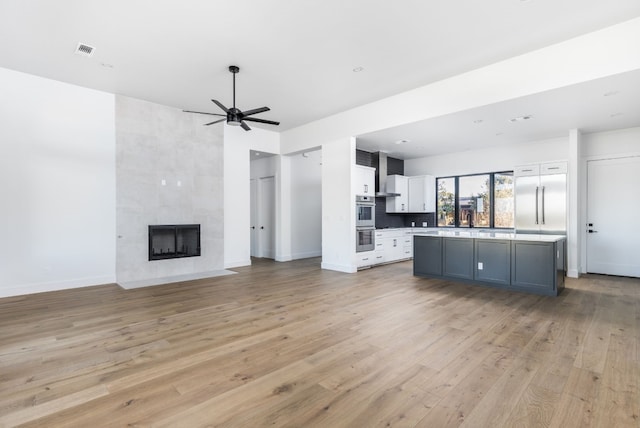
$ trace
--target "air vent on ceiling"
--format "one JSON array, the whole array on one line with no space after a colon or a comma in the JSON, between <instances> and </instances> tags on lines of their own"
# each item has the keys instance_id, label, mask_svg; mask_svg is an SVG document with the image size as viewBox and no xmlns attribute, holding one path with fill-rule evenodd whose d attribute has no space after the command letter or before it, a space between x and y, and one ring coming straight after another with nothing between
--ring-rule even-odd
<instances>
[{"instance_id":1,"label":"air vent on ceiling","mask_svg":"<svg viewBox=\"0 0 640 428\"><path fill-rule=\"evenodd\" d=\"M94 52L95 48L86 44L80 43L78 43L75 53L79 55L87 57L91 57Z\"/></svg>"}]
</instances>

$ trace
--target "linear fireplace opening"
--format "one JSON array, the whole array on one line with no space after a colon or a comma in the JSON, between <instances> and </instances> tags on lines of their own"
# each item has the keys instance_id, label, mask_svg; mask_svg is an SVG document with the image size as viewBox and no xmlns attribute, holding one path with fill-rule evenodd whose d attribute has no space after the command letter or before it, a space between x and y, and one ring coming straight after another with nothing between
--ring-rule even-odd
<instances>
[{"instance_id":1,"label":"linear fireplace opening","mask_svg":"<svg viewBox=\"0 0 640 428\"><path fill-rule=\"evenodd\" d=\"M176 258L199 256L201 255L200 238L200 224L188 224L186 225L149 225L149 261Z\"/></svg>"}]
</instances>

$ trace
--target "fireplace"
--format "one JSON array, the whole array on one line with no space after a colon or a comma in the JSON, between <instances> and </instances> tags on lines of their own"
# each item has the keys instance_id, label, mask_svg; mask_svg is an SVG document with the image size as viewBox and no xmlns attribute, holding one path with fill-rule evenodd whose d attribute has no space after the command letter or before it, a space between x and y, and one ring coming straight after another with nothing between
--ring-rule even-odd
<instances>
[{"instance_id":1,"label":"fireplace","mask_svg":"<svg viewBox=\"0 0 640 428\"><path fill-rule=\"evenodd\" d=\"M149 261L198 256L201 256L200 237L200 224L189 224L185 225L149 225Z\"/></svg>"}]
</instances>

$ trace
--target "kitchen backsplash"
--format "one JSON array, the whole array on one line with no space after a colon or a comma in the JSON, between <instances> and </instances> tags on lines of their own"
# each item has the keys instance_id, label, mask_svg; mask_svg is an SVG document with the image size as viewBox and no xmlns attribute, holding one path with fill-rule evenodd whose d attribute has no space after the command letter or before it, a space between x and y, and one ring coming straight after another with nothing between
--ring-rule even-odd
<instances>
[{"instance_id":1,"label":"kitchen backsplash","mask_svg":"<svg viewBox=\"0 0 640 428\"><path fill-rule=\"evenodd\" d=\"M372 163L372 157L373 153L368 152L361 150L356 149L356 165L371 167L375 167Z\"/></svg>"},{"instance_id":2,"label":"kitchen backsplash","mask_svg":"<svg viewBox=\"0 0 640 428\"><path fill-rule=\"evenodd\" d=\"M386 197L376 197L376 228L392 228L411 227L412 221L416 227L421 227L423 222L427 222L428 226L431 227L435 226L435 213L396 214L386 214Z\"/></svg>"}]
</instances>

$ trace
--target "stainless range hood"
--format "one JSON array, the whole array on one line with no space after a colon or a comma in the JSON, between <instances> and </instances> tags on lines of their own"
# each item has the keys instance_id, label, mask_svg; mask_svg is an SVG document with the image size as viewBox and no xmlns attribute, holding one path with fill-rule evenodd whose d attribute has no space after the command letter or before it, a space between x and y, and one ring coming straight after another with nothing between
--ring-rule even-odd
<instances>
[{"instance_id":1,"label":"stainless range hood","mask_svg":"<svg viewBox=\"0 0 640 428\"><path fill-rule=\"evenodd\" d=\"M401 195L398 193L388 193L386 189L388 173L388 157L386 153L378 152L373 155L374 163L377 157L377 165L373 165L376 167L376 190L375 197L395 197Z\"/></svg>"}]
</instances>

